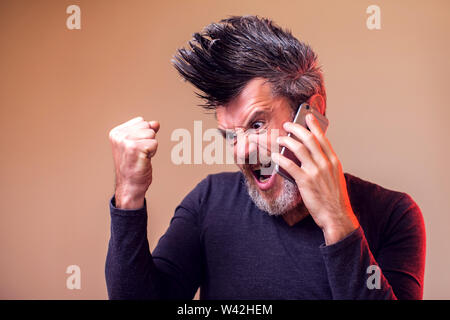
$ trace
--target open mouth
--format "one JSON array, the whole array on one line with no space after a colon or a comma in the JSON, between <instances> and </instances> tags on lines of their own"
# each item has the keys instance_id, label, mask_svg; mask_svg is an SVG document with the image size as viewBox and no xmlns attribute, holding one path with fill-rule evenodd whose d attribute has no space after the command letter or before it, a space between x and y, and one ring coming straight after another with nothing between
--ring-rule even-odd
<instances>
[{"instance_id":1,"label":"open mouth","mask_svg":"<svg viewBox=\"0 0 450 320\"><path fill-rule=\"evenodd\" d=\"M257 166L254 166L251 170L256 183L260 189L265 190L269 189L273 184L274 179L276 175L274 173L273 175L273 170L270 170L271 163L269 163L265 165L262 164Z\"/></svg>"},{"instance_id":2,"label":"open mouth","mask_svg":"<svg viewBox=\"0 0 450 320\"><path fill-rule=\"evenodd\" d=\"M261 168L268 168L270 167L270 163L267 165L262 165L258 168L256 169L252 169L253 174L258 181L262 183L266 182L272 175L273 174L262 174L264 173L262 172L267 173L268 169L264 170Z\"/></svg>"}]
</instances>

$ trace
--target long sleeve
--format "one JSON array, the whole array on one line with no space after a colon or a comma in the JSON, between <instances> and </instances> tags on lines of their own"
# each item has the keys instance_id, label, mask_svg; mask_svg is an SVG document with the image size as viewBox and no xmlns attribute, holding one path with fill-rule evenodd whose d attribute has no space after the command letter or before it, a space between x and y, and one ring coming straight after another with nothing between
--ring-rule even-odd
<instances>
[{"instance_id":1,"label":"long sleeve","mask_svg":"<svg viewBox=\"0 0 450 320\"><path fill-rule=\"evenodd\" d=\"M376 257L372 254L363 230L361 226L338 243L328 246L323 245L320 249L326 266L333 299L422 299L423 291L423 281L425 258L425 229L421 211L415 202L407 194L397 203L396 208L384 232L381 245ZM374 284L379 274L379 288L367 282ZM378 275L374 272L378 269Z\"/></svg>"},{"instance_id":2,"label":"long sleeve","mask_svg":"<svg viewBox=\"0 0 450 320\"><path fill-rule=\"evenodd\" d=\"M147 215L146 202L140 210L120 210L115 207L114 198L110 202L111 220L111 235L106 263L106 278L109 297L113 299L192 299L200 286L202 299L421 299L423 292L425 253L425 229L421 211L417 205L407 194L391 191L347 175L351 204L361 226L339 242L328 246L323 245L323 233L311 218L290 228L282 219L268 215L257 208L249 196L241 173L224 173L210 176L201 182L188 194L177 208L168 228L151 254L147 238ZM374 269L379 271L379 288L373 286Z\"/></svg>"},{"instance_id":3,"label":"long sleeve","mask_svg":"<svg viewBox=\"0 0 450 320\"><path fill-rule=\"evenodd\" d=\"M175 214L166 233L160 240L152 256L150 252L147 237L147 214L146 201L143 208L136 210L122 210L115 207L115 201L114 196L110 202L111 226L111 233L105 267L105 273L109 299L192 299L200 283L201 265L200 243L195 215L186 208L180 206L176 209Z\"/></svg>"}]
</instances>

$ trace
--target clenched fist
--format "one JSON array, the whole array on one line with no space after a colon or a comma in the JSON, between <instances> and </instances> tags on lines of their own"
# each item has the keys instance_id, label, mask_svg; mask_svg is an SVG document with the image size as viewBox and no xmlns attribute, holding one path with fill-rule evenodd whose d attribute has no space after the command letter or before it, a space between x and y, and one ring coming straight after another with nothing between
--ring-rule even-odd
<instances>
[{"instance_id":1,"label":"clenched fist","mask_svg":"<svg viewBox=\"0 0 450 320\"><path fill-rule=\"evenodd\" d=\"M156 121L145 122L142 117L137 117L112 129L109 134L109 138L111 143L115 169L116 183L115 197L116 201L116 207L123 209L137 209L142 207L144 203L145 194L152 181L152 171L151 158L155 155L157 148L156 134L159 129L159 123Z\"/></svg>"}]
</instances>

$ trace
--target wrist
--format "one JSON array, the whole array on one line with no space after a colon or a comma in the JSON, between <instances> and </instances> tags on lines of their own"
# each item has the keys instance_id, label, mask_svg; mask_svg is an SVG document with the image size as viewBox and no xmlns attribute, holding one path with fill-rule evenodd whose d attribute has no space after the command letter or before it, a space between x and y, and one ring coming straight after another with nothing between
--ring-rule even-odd
<instances>
[{"instance_id":1,"label":"wrist","mask_svg":"<svg viewBox=\"0 0 450 320\"><path fill-rule=\"evenodd\" d=\"M345 238L359 227L359 223L353 213L351 218L347 216L344 218L329 224L324 228L322 229L324 236L326 246L327 245L331 245L337 243Z\"/></svg>"},{"instance_id":2,"label":"wrist","mask_svg":"<svg viewBox=\"0 0 450 320\"><path fill-rule=\"evenodd\" d=\"M134 210L142 208L144 206L145 192L134 187L130 186L121 186L116 186L115 197L115 206L119 209Z\"/></svg>"}]
</instances>

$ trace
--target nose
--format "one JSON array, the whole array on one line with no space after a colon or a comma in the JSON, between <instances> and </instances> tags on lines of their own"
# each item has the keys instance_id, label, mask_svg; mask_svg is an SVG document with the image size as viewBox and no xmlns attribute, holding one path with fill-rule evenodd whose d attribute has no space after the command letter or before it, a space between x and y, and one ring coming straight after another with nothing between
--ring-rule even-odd
<instances>
[{"instance_id":1,"label":"nose","mask_svg":"<svg viewBox=\"0 0 450 320\"><path fill-rule=\"evenodd\" d=\"M248 135L244 134L238 134L237 138L237 142L234 148L234 153L235 161L239 164L257 164L258 146L257 141L250 139Z\"/></svg>"}]
</instances>

